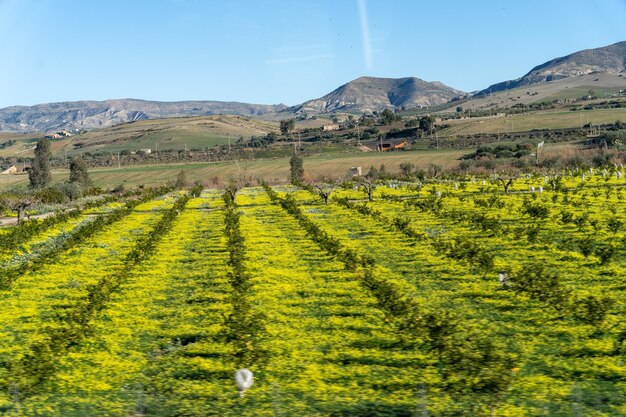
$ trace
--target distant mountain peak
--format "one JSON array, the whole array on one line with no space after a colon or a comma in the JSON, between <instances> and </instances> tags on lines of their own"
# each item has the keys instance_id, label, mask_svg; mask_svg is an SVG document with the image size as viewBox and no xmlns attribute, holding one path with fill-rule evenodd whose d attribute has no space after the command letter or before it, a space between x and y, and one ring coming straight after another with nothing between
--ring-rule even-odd
<instances>
[{"instance_id":1,"label":"distant mountain peak","mask_svg":"<svg viewBox=\"0 0 626 417\"><path fill-rule=\"evenodd\" d=\"M388 108L413 107L425 107L443 104L462 93L462 91L451 88L440 82L428 82L415 77L391 78L385 78L366 76L362 76L339 87L323 97L309 101L289 109L297 113L326 113L343 111L348 112L366 112Z\"/></svg>"}]
</instances>

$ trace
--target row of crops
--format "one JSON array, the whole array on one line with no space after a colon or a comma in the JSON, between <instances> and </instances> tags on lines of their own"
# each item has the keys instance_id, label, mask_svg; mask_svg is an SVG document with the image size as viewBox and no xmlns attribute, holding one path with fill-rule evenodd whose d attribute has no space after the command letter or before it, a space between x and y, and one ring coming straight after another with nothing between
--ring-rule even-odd
<instances>
[{"instance_id":1,"label":"row of crops","mask_svg":"<svg viewBox=\"0 0 626 417\"><path fill-rule=\"evenodd\" d=\"M583 176L516 180L504 193L502 180L477 180L377 185L370 200L359 187L334 189L328 204L311 189L266 186L227 192L212 190L182 192L160 189L120 201L102 201L100 205L31 225L2 230L0 249L0 303L0 414L31 416L201 416L205 415L410 416L496 415L501 416L617 416L626 414L625 232L626 216L621 176L592 171ZM232 377L240 367L253 370L255 382L244 396L239 396Z\"/></svg>"}]
</instances>

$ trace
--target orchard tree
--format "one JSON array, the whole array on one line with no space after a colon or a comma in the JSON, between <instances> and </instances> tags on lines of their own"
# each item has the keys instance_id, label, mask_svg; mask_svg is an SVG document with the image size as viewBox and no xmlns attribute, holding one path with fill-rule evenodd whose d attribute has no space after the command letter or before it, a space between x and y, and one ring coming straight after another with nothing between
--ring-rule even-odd
<instances>
[{"instance_id":1,"label":"orchard tree","mask_svg":"<svg viewBox=\"0 0 626 417\"><path fill-rule=\"evenodd\" d=\"M231 181L227 187L225 189L226 194L228 195L232 202L234 202L236 198L236 196L241 187L235 182Z\"/></svg>"},{"instance_id":2,"label":"orchard tree","mask_svg":"<svg viewBox=\"0 0 626 417\"><path fill-rule=\"evenodd\" d=\"M29 173L30 188L43 188L50 184L51 180L51 166L50 162L51 158L51 145L49 140L44 138L38 141L35 150L35 155L32 167Z\"/></svg>"},{"instance_id":3,"label":"orchard tree","mask_svg":"<svg viewBox=\"0 0 626 417\"><path fill-rule=\"evenodd\" d=\"M325 204L328 204L332 193L337 187L338 185L336 181L332 179L325 179L322 183L315 185L318 195L323 199Z\"/></svg>"},{"instance_id":4,"label":"orchard tree","mask_svg":"<svg viewBox=\"0 0 626 417\"><path fill-rule=\"evenodd\" d=\"M375 191L376 185L375 181L373 178L363 177L359 177L356 181L360 188L364 189L363 190L367 195L369 201L373 201L374 200L373 195L374 189ZM378 172L382 172L382 169L381 171Z\"/></svg>"},{"instance_id":5,"label":"orchard tree","mask_svg":"<svg viewBox=\"0 0 626 417\"><path fill-rule=\"evenodd\" d=\"M30 206L40 201L41 200L31 193L19 194L13 193L8 194L0 195L0 209L8 209L17 212L17 223L19 224L23 221L26 214L26 209Z\"/></svg>"},{"instance_id":6,"label":"orchard tree","mask_svg":"<svg viewBox=\"0 0 626 417\"><path fill-rule=\"evenodd\" d=\"M505 194L509 194L509 189L510 187L517 178L515 176L511 175L512 176L505 176L503 177L499 176L495 179L500 182L504 189Z\"/></svg>"}]
</instances>

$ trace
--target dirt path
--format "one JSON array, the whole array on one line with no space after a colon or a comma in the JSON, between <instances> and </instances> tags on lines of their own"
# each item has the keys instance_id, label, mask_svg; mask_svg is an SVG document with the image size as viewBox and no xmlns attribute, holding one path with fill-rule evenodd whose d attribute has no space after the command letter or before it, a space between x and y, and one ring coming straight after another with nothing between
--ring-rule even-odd
<instances>
[{"instance_id":1,"label":"dirt path","mask_svg":"<svg viewBox=\"0 0 626 417\"><path fill-rule=\"evenodd\" d=\"M0 218L0 227L16 225L17 223L17 217L2 217L4 218ZM55 212L48 212L50 213L46 213L38 215L32 215L28 217L25 218L25 221L39 219L44 219L51 216L55 214Z\"/></svg>"}]
</instances>

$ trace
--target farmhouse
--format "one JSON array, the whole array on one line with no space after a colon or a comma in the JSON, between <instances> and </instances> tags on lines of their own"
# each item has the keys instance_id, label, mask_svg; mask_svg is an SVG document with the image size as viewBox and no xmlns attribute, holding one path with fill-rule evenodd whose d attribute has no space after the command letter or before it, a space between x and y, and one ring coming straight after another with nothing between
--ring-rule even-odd
<instances>
[{"instance_id":1,"label":"farmhouse","mask_svg":"<svg viewBox=\"0 0 626 417\"><path fill-rule=\"evenodd\" d=\"M2 175L15 174L29 171L31 167L29 166L23 165L25 166L12 165L0 173L0 175Z\"/></svg>"},{"instance_id":2,"label":"farmhouse","mask_svg":"<svg viewBox=\"0 0 626 417\"><path fill-rule=\"evenodd\" d=\"M19 172L18 166L14 165L12 166L11 166L5 170L1 172L0 171L0 175L7 174L11 174Z\"/></svg>"},{"instance_id":3,"label":"farmhouse","mask_svg":"<svg viewBox=\"0 0 626 417\"><path fill-rule=\"evenodd\" d=\"M403 141L398 143L390 142L382 142L378 144L377 145L377 150L380 151L389 151L402 149L406 147L408 143L407 141Z\"/></svg>"},{"instance_id":4,"label":"farmhouse","mask_svg":"<svg viewBox=\"0 0 626 417\"><path fill-rule=\"evenodd\" d=\"M69 132L65 131L58 131L51 134L46 135L45 138L50 139L61 139L66 137L70 137L73 135Z\"/></svg>"},{"instance_id":5,"label":"farmhouse","mask_svg":"<svg viewBox=\"0 0 626 417\"><path fill-rule=\"evenodd\" d=\"M322 131L335 131L340 129L340 125L338 124L330 124L328 125L324 125L322 129L324 130Z\"/></svg>"}]
</instances>

